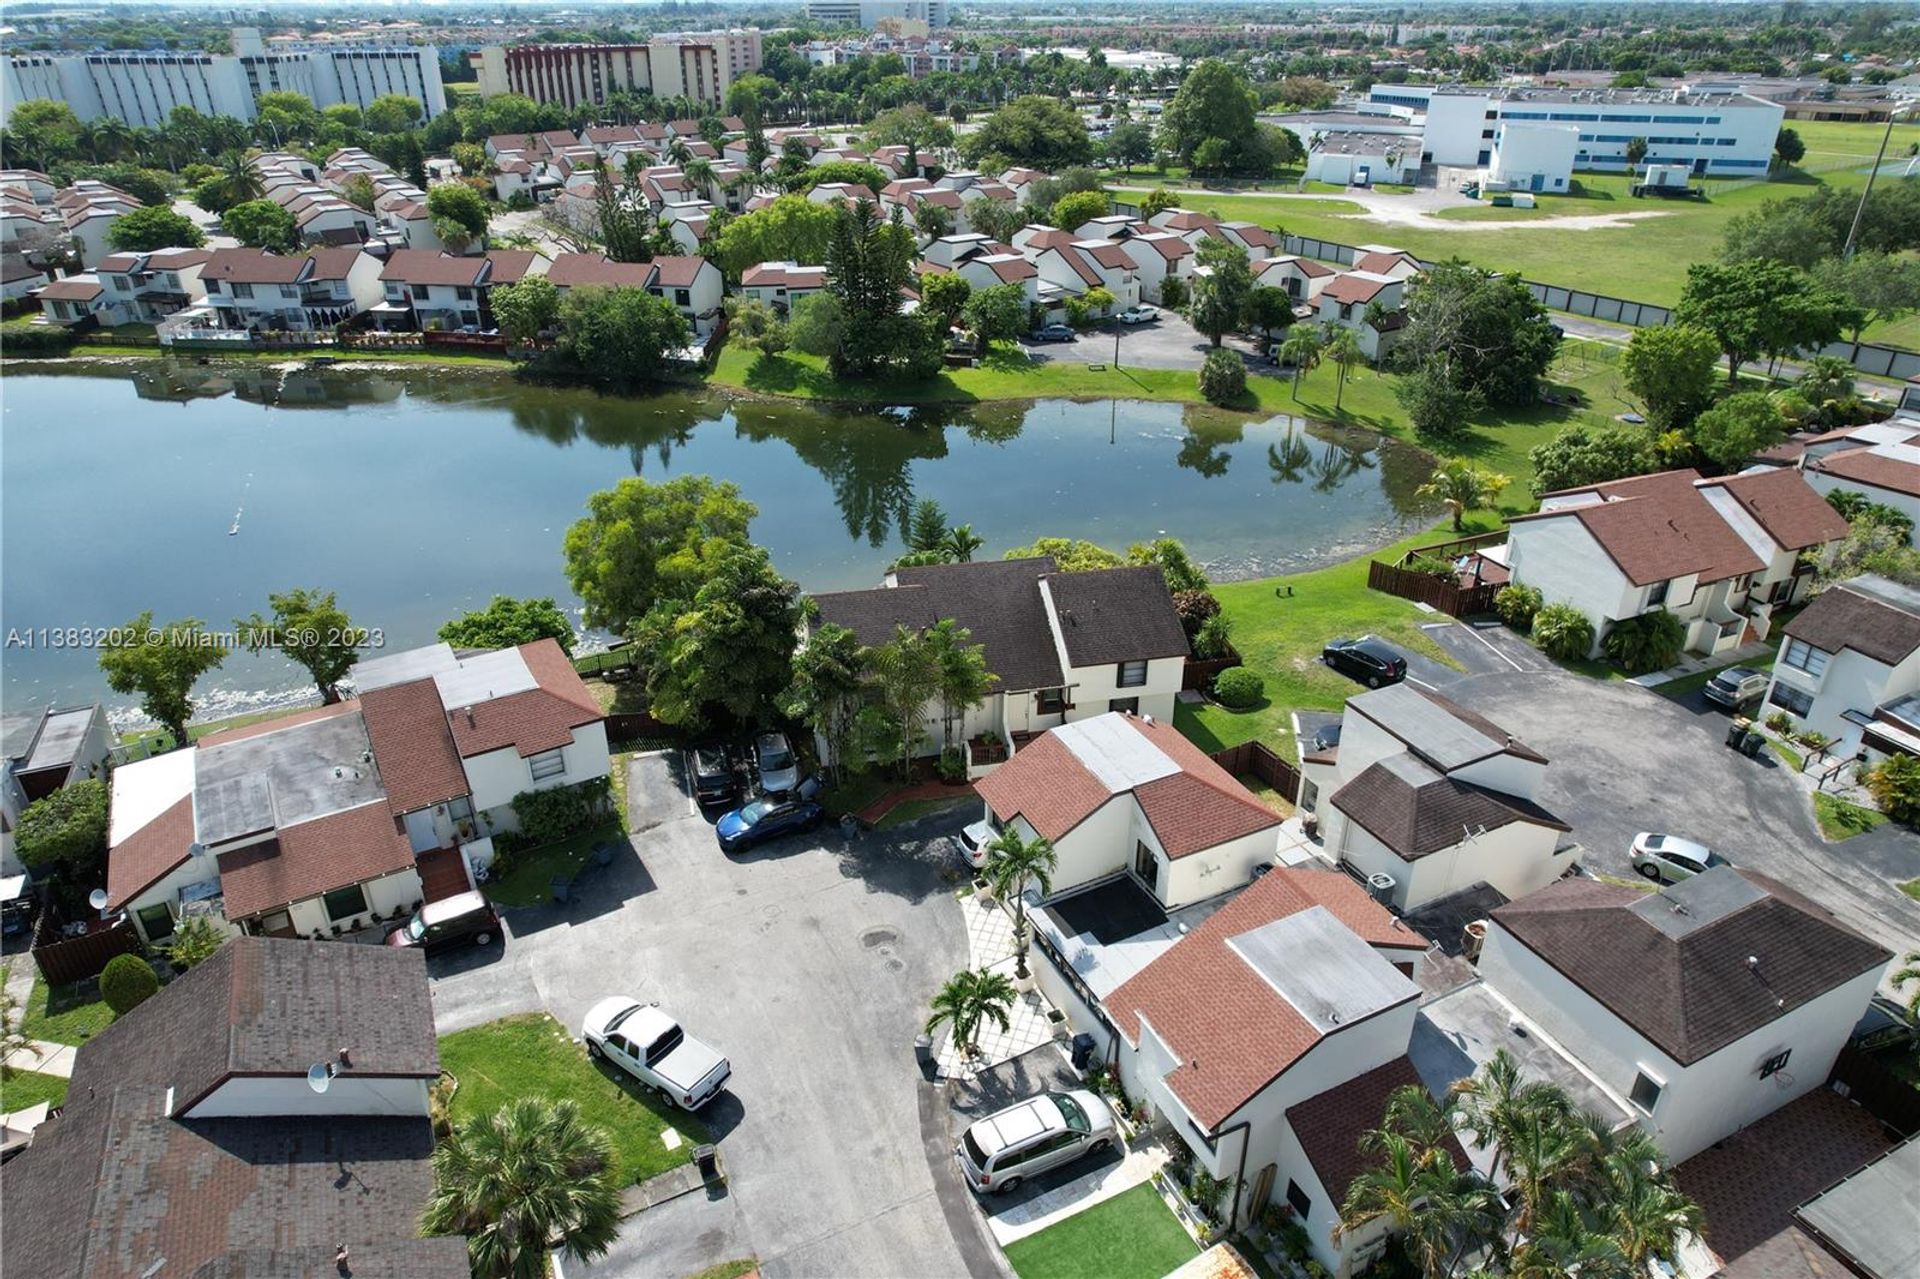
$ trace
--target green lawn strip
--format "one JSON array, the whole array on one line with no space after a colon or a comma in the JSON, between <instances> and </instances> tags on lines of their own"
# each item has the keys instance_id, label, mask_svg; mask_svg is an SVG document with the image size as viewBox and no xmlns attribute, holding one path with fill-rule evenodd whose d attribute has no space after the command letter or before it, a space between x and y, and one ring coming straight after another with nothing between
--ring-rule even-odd
<instances>
[{"instance_id":1,"label":"green lawn strip","mask_svg":"<svg viewBox=\"0 0 1920 1279\"><path fill-rule=\"evenodd\" d=\"M51 989L37 974L21 1024L21 1032L29 1038L72 1045L81 1045L112 1023L115 1015L100 996L96 982L91 980Z\"/></svg>"},{"instance_id":2,"label":"green lawn strip","mask_svg":"<svg viewBox=\"0 0 1920 1279\"><path fill-rule=\"evenodd\" d=\"M594 844L603 841L617 843L625 837L623 822L610 820L587 832L539 847L520 850L500 856L506 869L491 876L482 889L487 897L499 905L512 908L539 904L551 898L551 880L558 876L575 874L588 862Z\"/></svg>"},{"instance_id":3,"label":"green lawn strip","mask_svg":"<svg viewBox=\"0 0 1920 1279\"><path fill-rule=\"evenodd\" d=\"M1737 666L1759 671L1771 670L1773 659L1728 662L1662 684L1653 686L1654 691L1665 697L1676 700L1686 697L1703 688L1721 671Z\"/></svg>"},{"instance_id":4,"label":"green lawn strip","mask_svg":"<svg viewBox=\"0 0 1920 1279\"><path fill-rule=\"evenodd\" d=\"M1770 748L1787 764L1797 773L1804 770L1804 760L1801 754L1792 747L1776 739L1770 737L1765 740Z\"/></svg>"},{"instance_id":5,"label":"green lawn strip","mask_svg":"<svg viewBox=\"0 0 1920 1279\"><path fill-rule=\"evenodd\" d=\"M1020 1279L1159 1279L1200 1253L1198 1248L1150 1183L1139 1185L1006 1247L1006 1257Z\"/></svg>"},{"instance_id":6,"label":"green lawn strip","mask_svg":"<svg viewBox=\"0 0 1920 1279\"><path fill-rule=\"evenodd\" d=\"M819 796L819 800L829 814L836 817L862 811L889 792L906 784L897 777L883 769L870 769L865 771L845 773Z\"/></svg>"},{"instance_id":7,"label":"green lawn strip","mask_svg":"<svg viewBox=\"0 0 1920 1279\"><path fill-rule=\"evenodd\" d=\"M42 1103L57 1107L63 1104L68 1090L68 1079L31 1070L20 1070L8 1079L0 1080L0 1112L14 1113Z\"/></svg>"},{"instance_id":8,"label":"green lawn strip","mask_svg":"<svg viewBox=\"0 0 1920 1279\"><path fill-rule=\"evenodd\" d=\"M1916 901L1920 901L1920 878L1902 882L1899 886L1902 892Z\"/></svg>"},{"instance_id":9,"label":"green lawn strip","mask_svg":"<svg viewBox=\"0 0 1920 1279\"><path fill-rule=\"evenodd\" d=\"M1445 540L1451 533L1444 527L1413 536L1374 553L1318 570L1284 577L1216 584L1213 588L1231 625L1233 642L1247 667L1261 676L1265 685L1262 704L1237 712L1210 702L1176 707L1175 724L1188 738L1210 752L1259 738L1285 758L1292 755L1291 712L1299 710L1338 711L1361 686L1323 666L1320 650L1330 638L1373 633L1400 647L1455 664L1421 628L1422 623L1446 620L1418 610L1412 602L1367 588L1368 564L1373 558L1390 560L1410 548ZM1487 531L1497 525L1492 516L1479 512L1468 523L1469 532Z\"/></svg>"},{"instance_id":10,"label":"green lawn strip","mask_svg":"<svg viewBox=\"0 0 1920 1279\"><path fill-rule=\"evenodd\" d=\"M195 741L218 732L277 719L315 709L314 705L300 704L240 715L217 720L188 724L189 737ZM120 741L127 746L150 744L171 748L172 737L162 728L128 730L120 735Z\"/></svg>"},{"instance_id":11,"label":"green lawn strip","mask_svg":"<svg viewBox=\"0 0 1920 1279\"><path fill-rule=\"evenodd\" d=\"M1879 812L1823 792L1816 792L1813 797L1815 815L1823 836L1830 841L1838 842L1866 832L1885 824L1889 818Z\"/></svg>"},{"instance_id":12,"label":"green lawn strip","mask_svg":"<svg viewBox=\"0 0 1920 1279\"><path fill-rule=\"evenodd\" d=\"M977 804L978 800L969 794L940 798L908 800L894 806L876 824L875 828L881 830L896 828L935 814L945 812L970 803Z\"/></svg>"},{"instance_id":13,"label":"green lawn strip","mask_svg":"<svg viewBox=\"0 0 1920 1279\"><path fill-rule=\"evenodd\" d=\"M692 1148L707 1141L706 1128L697 1118L662 1101L610 1064L592 1062L555 1019L543 1014L521 1014L443 1036L439 1041L442 1067L459 1081L450 1110L456 1125L474 1116L491 1113L513 1099L529 1096L577 1102L584 1121L605 1130L613 1141L622 1182L643 1180L690 1161ZM669 1127L677 1129L683 1140L677 1149L667 1149L660 1136Z\"/></svg>"},{"instance_id":14,"label":"green lawn strip","mask_svg":"<svg viewBox=\"0 0 1920 1279\"><path fill-rule=\"evenodd\" d=\"M757 1259L748 1258L724 1262L700 1271L688 1279L737 1279L757 1269L758 1265Z\"/></svg>"}]
</instances>

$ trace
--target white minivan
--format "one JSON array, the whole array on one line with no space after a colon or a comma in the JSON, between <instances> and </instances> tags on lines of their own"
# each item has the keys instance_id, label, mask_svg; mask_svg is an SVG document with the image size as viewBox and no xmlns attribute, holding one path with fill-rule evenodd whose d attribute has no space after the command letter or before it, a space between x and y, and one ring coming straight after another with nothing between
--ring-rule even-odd
<instances>
[{"instance_id":1,"label":"white minivan","mask_svg":"<svg viewBox=\"0 0 1920 1279\"><path fill-rule=\"evenodd\" d=\"M1084 1156L1111 1148L1115 1138L1115 1120L1106 1102L1088 1090L1043 1093L973 1123L963 1134L954 1151L968 1182L977 1193L1010 1191L1028 1179Z\"/></svg>"}]
</instances>

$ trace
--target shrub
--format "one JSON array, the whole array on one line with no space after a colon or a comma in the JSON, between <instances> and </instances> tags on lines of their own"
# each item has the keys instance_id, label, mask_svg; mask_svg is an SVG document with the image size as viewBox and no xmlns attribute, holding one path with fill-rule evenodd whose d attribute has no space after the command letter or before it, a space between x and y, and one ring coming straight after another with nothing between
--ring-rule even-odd
<instances>
[{"instance_id":1,"label":"shrub","mask_svg":"<svg viewBox=\"0 0 1920 1279\"><path fill-rule=\"evenodd\" d=\"M1225 614L1216 614L1203 623L1193 638L1191 645L1194 657L1203 660L1215 660L1228 657L1232 652L1231 637L1231 624Z\"/></svg>"},{"instance_id":2,"label":"shrub","mask_svg":"<svg viewBox=\"0 0 1920 1279\"><path fill-rule=\"evenodd\" d=\"M1206 622L1220 613L1220 606L1216 597L1207 589L1177 590L1171 595L1174 608L1189 639L1197 635Z\"/></svg>"},{"instance_id":3,"label":"shrub","mask_svg":"<svg viewBox=\"0 0 1920 1279\"><path fill-rule=\"evenodd\" d=\"M1593 625L1580 610L1568 604L1558 603L1544 606L1535 613L1532 630L1535 641L1547 655L1558 660L1576 660L1586 657L1593 647Z\"/></svg>"},{"instance_id":4,"label":"shrub","mask_svg":"<svg viewBox=\"0 0 1920 1279\"><path fill-rule=\"evenodd\" d=\"M1784 736L1792 732L1794 722L1792 716L1782 709L1774 712L1766 717L1763 722L1765 727L1776 734Z\"/></svg>"},{"instance_id":5,"label":"shrub","mask_svg":"<svg viewBox=\"0 0 1920 1279\"><path fill-rule=\"evenodd\" d=\"M567 838L591 827L608 814L611 791L610 778L596 778L578 784L522 793L511 802L522 832L531 845L543 845Z\"/></svg>"},{"instance_id":6,"label":"shrub","mask_svg":"<svg viewBox=\"0 0 1920 1279\"><path fill-rule=\"evenodd\" d=\"M957 784L966 781L967 768L964 752L958 748L948 748L941 753L938 763L938 772L941 780L950 784Z\"/></svg>"},{"instance_id":7,"label":"shrub","mask_svg":"<svg viewBox=\"0 0 1920 1279\"><path fill-rule=\"evenodd\" d=\"M1246 371L1244 362L1237 352L1225 349L1216 349L1208 353L1199 372L1198 379L1200 392L1211 404L1224 405L1239 402L1246 394Z\"/></svg>"},{"instance_id":8,"label":"shrub","mask_svg":"<svg viewBox=\"0 0 1920 1279\"><path fill-rule=\"evenodd\" d=\"M1214 688L1215 697L1223 704L1234 709L1243 709L1255 705L1264 696L1264 681L1260 675L1244 666L1228 668L1216 677Z\"/></svg>"},{"instance_id":9,"label":"shrub","mask_svg":"<svg viewBox=\"0 0 1920 1279\"><path fill-rule=\"evenodd\" d=\"M176 968L183 970L191 968L211 957L224 945L228 937L227 930L205 915L195 915L181 920L170 938L158 947Z\"/></svg>"},{"instance_id":10,"label":"shrub","mask_svg":"<svg viewBox=\"0 0 1920 1279\"><path fill-rule=\"evenodd\" d=\"M76 337L65 328L53 325L9 324L0 333L0 348L4 348L6 354L14 357L65 354L73 345Z\"/></svg>"},{"instance_id":11,"label":"shrub","mask_svg":"<svg viewBox=\"0 0 1920 1279\"><path fill-rule=\"evenodd\" d=\"M1829 745L1832 740L1828 735L1816 730L1808 730L1797 735L1796 740L1802 745L1813 751L1818 751Z\"/></svg>"},{"instance_id":12,"label":"shrub","mask_svg":"<svg viewBox=\"0 0 1920 1279\"><path fill-rule=\"evenodd\" d=\"M138 955L122 954L110 960L101 974L98 984L104 1000L117 1015L124 1015L159 991L159 982L150 964Z\"/></svg>"},{"instance_id":13,"label":"shrub","mask_svg":"<svg viewBox=\"0 0 1920 1279\"><path fill-rule=\"evenodd\" d=\"M1170 277L1162 281L1161 290L1161 305L1168 309L1177 310L1187 302L1188 292L1185 282L1179 279Z\"/></svg>"},{"instance_id":14,"label":"shrub","mask_svg":"<svg viewBox=\"0 0 1920 1279\"><path fill-rule=\"evenodd\" d=\"M1896 821L1911 824L1920 816L1920 758L1903 754L1890 756L1867 772L1864 782L1881 810Z\"/></svg>"},{"instance_id":15,"label":"shrub","mask_svg":"<svg viewBox=\"0 0 1920 1279\"><path fill-rule=\"evenodd\" d=\"M1452 580L1457 574L1452 560L1429 555L1418 555L1407 561L1403 567L1407 570L1443 580Z\"/></svg>"},{"instance_id":16,"label":"shrub","mask_svg":"<svg viewBox=\"0 0 1920 1279\"><path fill-rule=\"evenodd\" d=\"M1541 592L1535 587L1517 584L1509 584L1496 593L1494 601L1495 610L1505 624L1519 631L1527 631L1533 626L1535 615L1540 611L1543 602Z\"/></svg>"},{"instance_id":17,"label":"shrub","mask_svg":"<svg viewBox=\"0 0 1920 1279\"><path fill-rule=\"evenodd\" d=\"M1685 626L1677 617L1663 609L1619 621L1607 634L1604 645L1607 656L1635 675L1666 669L1678 660L1685 644Z\"/></svg>"},{"instance_id":18,"label":"shrub","mask_svg":"<svg viewBox=\"0 0 1920 1279\"><path fill-rule=\"evenodd\" d=\"M20 860L33 870L48 871L61 866L78 875L84 875L105 856L108 828L108 793L104 781L88 778L31 802L19 816L16 833L16 850Z\"/></svg>"}]
</instances>

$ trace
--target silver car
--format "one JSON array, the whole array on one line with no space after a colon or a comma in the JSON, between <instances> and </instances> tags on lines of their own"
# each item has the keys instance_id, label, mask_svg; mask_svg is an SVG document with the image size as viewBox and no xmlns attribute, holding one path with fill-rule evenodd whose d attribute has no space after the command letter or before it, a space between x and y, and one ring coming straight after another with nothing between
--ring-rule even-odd
<instances>
[{"instance_id":1,"label":"silver car","mask_svg":"<svg viewBox=\"0 0 1920 1279\"><path fill-rule=\"evenodd\" d=\"M1011 1191L1028 1179L1083 1157L1112 1148L1115 1138L1115 1120L1106 1102L1090 1091L1045 1092L973 1123L963 1134L954 1151L969 1185L978 1193Z\"/></svg>"},{"instance_id":2,"label":"silver car","mask_svg":"<svg viewBox=\"0 0 1920 1279\"><path fill-rule=\"evenodd\" d=\"M1748 703L1756 701L1766 692L1770 679L1768 672L1744 667L1734 667L1717 672L1702 690L1708 700L1737 711Z\"/></svg>"},{"instance_id":3,"label":"silver car","mask_svg":"<svg viewBox=\"0 0 1920 1279\"><path fill-rule=\"evenodd\" d=\"M799 770L798 761L785 733L769 732L758 735L755 741L754 750L759 786L765 795L778 795L792 790L799 784Z\"/></svg>"},{"instance_id":4,"label":"silver car","mask_svg":"<svg viewBox=\"0 0 1920 1279\"><path fill-rule=\"evenodd\" d=\"M1729 861L1703 844L1673 835L1643 832L1635 836L1632 847L1632 865L1636 872L1659 883L1675 884L1700 874L1710 868L1731 865Z\"/></svg>"}]
</instances>

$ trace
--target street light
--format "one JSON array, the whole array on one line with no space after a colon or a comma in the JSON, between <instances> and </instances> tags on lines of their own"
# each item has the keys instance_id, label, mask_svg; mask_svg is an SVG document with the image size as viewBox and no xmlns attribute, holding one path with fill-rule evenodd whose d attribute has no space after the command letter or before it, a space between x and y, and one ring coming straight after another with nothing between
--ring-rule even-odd
<instances>
[{"instance_id":1,"label":"street light","mask_svg":"<svg viewBox=\"0 0 1920 1279\"><path fill-rule=\"evenodd\" d=\"M1859 201L1842 253L1843 260L1850 260L1854 254L1868 198L1872 192L1879 171L1882 166L1894 123L1905 112L1911 111L1916 104L1908 103L1892 108L1871 170Z\"/></svg>"}]
</instances>

